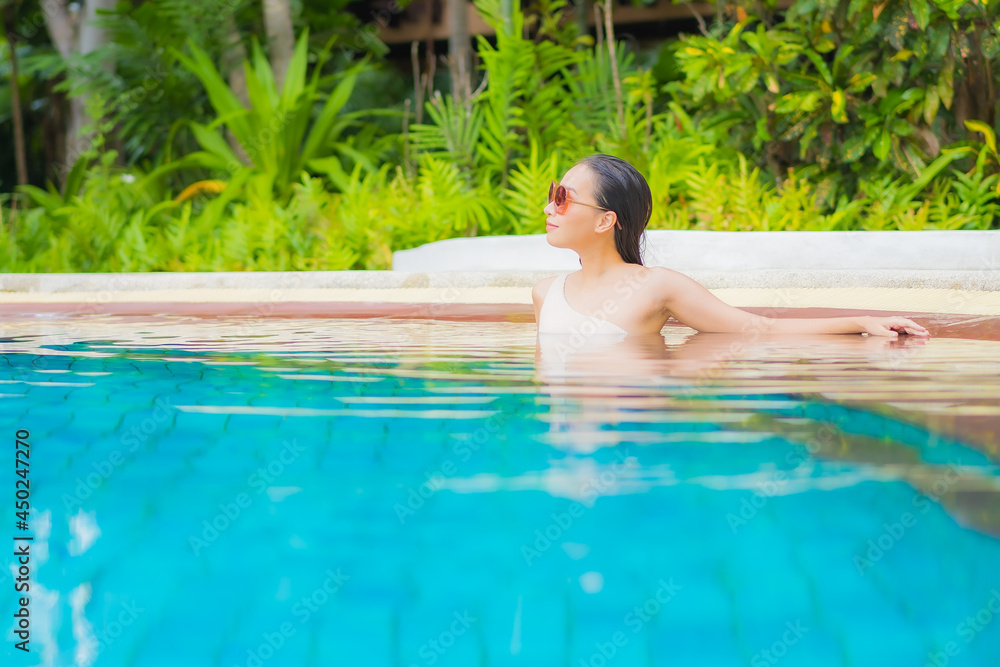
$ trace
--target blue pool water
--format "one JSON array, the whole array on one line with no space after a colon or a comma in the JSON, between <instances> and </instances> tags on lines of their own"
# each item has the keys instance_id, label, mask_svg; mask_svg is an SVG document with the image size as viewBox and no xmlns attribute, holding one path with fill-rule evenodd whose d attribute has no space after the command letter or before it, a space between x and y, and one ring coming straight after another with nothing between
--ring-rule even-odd
<instances>
[{"instance_id":1,"label":"blue pool water","mask_svg":"<svg viewBox=\"0 0 1000 667\"><path fill-rule=\"evenodd\" d=\"M613 347L546 367L536 356L534 325L383 320L135 320L106 317L3 322L0 404L7 486L2 493L6 533L15 536L13 440L18 429L31 431L31 655L14 649L14 558L3 556L4 665L220 665L552 666L773 665L1000 665L1000 468L991 431L1000 412L1000 348L996 342L938 339L921 346L851 337L762 341L742 346L677 328L656 353Z\"/></svg>"}]
</instances>

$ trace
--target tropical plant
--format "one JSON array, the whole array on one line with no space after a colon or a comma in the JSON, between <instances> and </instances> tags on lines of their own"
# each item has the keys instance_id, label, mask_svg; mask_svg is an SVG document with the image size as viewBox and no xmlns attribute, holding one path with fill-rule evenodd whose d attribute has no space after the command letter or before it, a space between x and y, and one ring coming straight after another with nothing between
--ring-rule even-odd
<instances>
[{"instance_id":1,"label":"tropical plant","mask_svg":"<svg viewBox=\"0 0 1000 667\"><path fill-rule=\"evenodd\" d=\"M389 122L381 130L361 116L399 114L398 109L364 110L366 97L354 94L370 61L332 63L330 42L310 65L306 32L296 44L284 86L278 86L262 49L254 42L245 68L249 101L243 104L210 53L195 43L171 53L201 84L212 113L177 120L165 144L182 152L122 167L111 140L120 124L96 107L108 101L97 91L91 96L99 122L95 145L71 169L62 185L21 189L31 208L13 214L5 206L0 227L0 271L389 269L393 251L460 235L542 233L546 188L581 156L597 151L625 157L645 175L654 197L650 228L750 230L995 229L1000 211L1000 159L996 138L997 46L992 26L998 2L976 7L964 0L877 4L864 0L797 0L783 16L773 11L774 3L738 3L733 21L723 10L701 36L683 37L661 54L656 66L621 42L591 44L561 17L566 0L543 0L536 15L504 12L499 0L476 0L498 36L478 41L482 78L472 95L432 93L426 100L424 122L409 126L405 146Z\"/></svg>"},{"instance_id":2,"label":"tropical plant","mask_svg":"<svg viewBox=\"0 0 1000 667\"><path fill-rule=\"evenodd\" d=\"M994 125L997 119L997 87L986 84L1000 65L1000 43L997 32L1000 4L966 1L887 3L870 0L798 0L779 22L772 24L759 3L738 2L744 18L730 27L715 25L715 34L685 37L675 52L686 79L668 86L676 100L695 113L696 122L727 128L737 147L767 165L779 183L789 168L813 163L829 174L834 170L848 197L858 193L859 178L873 170L892 176L919 177L941 154L947 144L965 139L963 122L971 118Z\"/></svg>"},{"instance_id":3,"label":"tropical plant","mask_svg":"<svg viewBox=\"0 0 1000 667\"><path fill-rule=\"evenodd\" d=\"M212 171L236 191L247 187L252 195L268 200L275 195L280 202L289 196L292 187L305 169L338 174L343 173L341 158L375 172L375 161L385 145L368 134L360 134L361 142L347 136L347 129L361 125L358 119L370 111L339 113L349 98L358 73L368 65L364 59L336 77L340 80L324 100L320 90L323 64L329 54L330 43L321 53L312 73L307 79L308 34L305 30L298 41L281 90L277 90L271 66L255 39L250 60L244 64L250 107L245 107L223 79L207 54L194 43L189 43L190 56L177 52L178 60L199 78L218 117L207 126L193 121L188 124L202 149L156 170L150 177L157 177L174 170L196 167ZM218 126L227 127L247 157L243 160L218 131ZM313 106L321 100L323 104L313 121Z\"/></svg>"}]
</instances>

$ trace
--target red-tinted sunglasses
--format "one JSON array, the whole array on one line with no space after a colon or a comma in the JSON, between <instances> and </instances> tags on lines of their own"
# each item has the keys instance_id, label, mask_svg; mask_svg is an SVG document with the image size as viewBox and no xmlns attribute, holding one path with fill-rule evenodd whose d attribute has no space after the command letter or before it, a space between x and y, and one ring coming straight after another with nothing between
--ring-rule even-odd
<instances>
[{"instance_id":1,"label":"red-tinted sunglasses","mask_svg":"<svg viewBox=\"0 0 1000 667\"><path fill-rule=\"evenodd\" d=\"M548 201L555 204L555 212L560 215L564 214L569 203L575 203L606 211L611 211L609 209L577 201L569 198L567 188L553 181L550 186L548 196Z\"/></svg>"}]
</instances>

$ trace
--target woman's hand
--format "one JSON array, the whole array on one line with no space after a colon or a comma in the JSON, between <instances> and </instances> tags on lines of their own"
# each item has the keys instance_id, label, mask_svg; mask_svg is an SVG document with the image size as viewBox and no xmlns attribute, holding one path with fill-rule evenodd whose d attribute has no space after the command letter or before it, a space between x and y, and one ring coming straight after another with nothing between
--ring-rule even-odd
<instances>
[{"instance_id":1,"label":"woman's hand","mask_svg":"<svg viewBox=\"0 0 1000 667\"><path fill-rule=\"evenodd\" d=\"M859 318L859 322L862 329L861 333L867 333L871 335L886 336L897 339L899 331L912 335L921 336L929 336L927 329L913 321L903 317L884 317L864 316Z\"/></svg>"}]
</instances>

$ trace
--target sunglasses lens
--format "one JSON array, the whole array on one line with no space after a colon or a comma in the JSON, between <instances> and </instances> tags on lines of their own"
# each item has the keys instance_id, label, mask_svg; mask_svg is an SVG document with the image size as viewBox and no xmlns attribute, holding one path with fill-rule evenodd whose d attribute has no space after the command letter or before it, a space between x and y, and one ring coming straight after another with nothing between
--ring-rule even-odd
<instances>
[{"instance_id":1,"label":"sunglasses lens","mask_svg":"<svg viewBox=\"0 0 1000 667\"><path fill-rule=\"evenodd\" d=\"M554 203L556 213L561 215L565 212L567 201L567 191L565 187L552 182L550 185L548 199L550 203Z\"/></svg>"}]
</instances>

